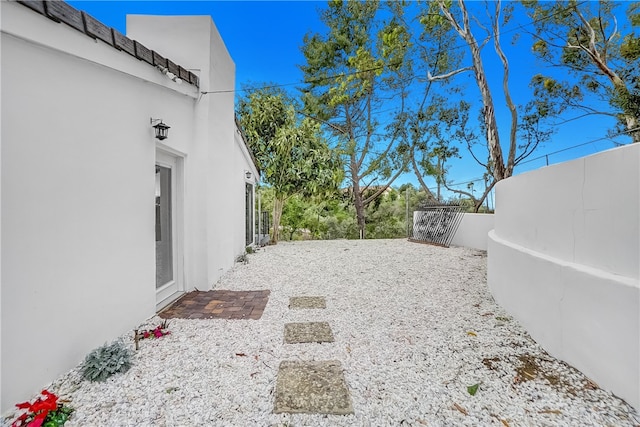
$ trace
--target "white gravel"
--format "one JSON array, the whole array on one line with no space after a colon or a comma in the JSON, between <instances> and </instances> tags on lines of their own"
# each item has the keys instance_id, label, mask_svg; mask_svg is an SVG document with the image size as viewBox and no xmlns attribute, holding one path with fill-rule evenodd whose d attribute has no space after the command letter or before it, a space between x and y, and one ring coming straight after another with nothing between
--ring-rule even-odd
<instances>
[{"instance_id":1,"label":"white gravel","mask_svg":"<svg viewBox=\"0 0 640 427\"><path fill-rule=\"evenodd\" d=\"M130 370L99 384L80 380L78 367L55 381L49 389L69 400L76 412L66 426L509 426L636 426L640 417L629 405L606 391L591 385L583 374L547 355L528 335L523 328L493 301L486 284L486 255L466 248L443 248L397 240L339 241L282 242L248 256L249 264L238 264L215 285L215 289L248 290L271 289L270 299L261 320L171 320L169 337L142 341ZM277 368L282 360L334 360L341 361L356 413L348 416L293 414L272 414ZM286 322L329 321L335 338L333 343L283 344L283 326ZM326 296L326 310L288 310L290 296ZM517 371L525 354L540 363L534 380ZM478 393L471 397L466 387L481 382ZM154 327L160 320L154 317L142 327ZM123 338L133 347L130 334Z\"/></svg>"}]
</instances>

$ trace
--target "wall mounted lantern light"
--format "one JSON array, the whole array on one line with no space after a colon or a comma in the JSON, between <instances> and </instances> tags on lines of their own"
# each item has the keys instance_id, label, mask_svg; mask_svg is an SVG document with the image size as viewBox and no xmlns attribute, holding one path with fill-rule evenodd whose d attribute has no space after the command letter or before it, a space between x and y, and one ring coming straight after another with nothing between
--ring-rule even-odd
<instances>
[{"instance_id":1,"label":"wall mounted lantern light","mask_svg":"<svg viewBox=\"0 0 640 427\"><path fill-rule=\"evenodd\" d=\"M249 171L245 171L245 175L247 180L250 180L252 177L252 173Z\"/></svg>"},{"instance_id":2,"label":"wall mounted lantern light","mask_svg":"<svg viewBox=\"0 0 640 427\"><path fill-rule=\"evenodd\" d=\"M156 119L150 118L150 122L153 126L151 127L155 128L155 137L160 140L165 140L168 136L168 131L170 127L162 122L162 119ZM154 125L152 124L157 123Z\"/></svg>"}]
</instances>

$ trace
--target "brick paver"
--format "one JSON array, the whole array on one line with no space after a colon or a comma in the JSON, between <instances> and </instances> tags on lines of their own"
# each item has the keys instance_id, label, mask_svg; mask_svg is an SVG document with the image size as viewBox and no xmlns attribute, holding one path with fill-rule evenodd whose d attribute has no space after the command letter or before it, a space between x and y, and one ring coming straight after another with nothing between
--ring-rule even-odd
<instances>
[{"instance_id":1,"label":"brick paver","mask_svg":"<svg viewBox=\"0 0 640 427\"><path fill-rule=\"evenodd\" d=\"M204 292L200 291L189 292L158 314L162 318L208 319L212 318L221 319L260 319L270 296L270 290L247 291L213 290Z\"/></svg>"}]
</instances>

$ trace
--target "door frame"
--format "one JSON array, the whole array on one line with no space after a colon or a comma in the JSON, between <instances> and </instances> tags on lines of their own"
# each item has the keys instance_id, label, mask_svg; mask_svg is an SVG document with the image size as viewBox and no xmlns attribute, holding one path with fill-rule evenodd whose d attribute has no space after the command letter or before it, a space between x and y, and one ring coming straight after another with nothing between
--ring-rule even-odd
<instances>
[{"instance_id":1,"label":"door frame","mask_svg":"<svg viewBox=\"0 0 640 427\"><path fill-rule=\"evenodd\" d=\"M184 261L184 155L173 150L168 150L162 147L156 146L155 157L155 165L158 165L171 168L171 190L172 228L171 232L172 236L172 242L173 282L156 289L156 311L159 311L177 299L185 292Z\"/></svg>"}]
</instances>

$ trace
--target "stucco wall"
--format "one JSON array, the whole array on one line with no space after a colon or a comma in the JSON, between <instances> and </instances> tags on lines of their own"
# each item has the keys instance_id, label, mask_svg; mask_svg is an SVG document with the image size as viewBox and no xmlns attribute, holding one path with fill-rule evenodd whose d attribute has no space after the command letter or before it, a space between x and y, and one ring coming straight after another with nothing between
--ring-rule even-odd
<instances>
[{"instance_id":1,"label":"stucco wall","mask_svg":"<svg viewBox=\"0 0 640 427\"><path fill-rule=\"evenodd\" d=\"M1 2L2 35L1 222L1 313L2 341L1 345L2 411L29 397L59 375L79 363L89 351L130 330L156 312L155 255L154 166L158 147L177 156L183 172L180 184L181 240L184 252L183 290L208 289L233 264L236 239L244 240L244 228L235 231L233 219L238 211L244 215L244 168L235 158L233 96L201 98L198 88L188 84L177 85L153 67L63 24L54 22L15 2ZM205 85L215 76L226 85L233 83L234 66L209 17L190 17L174 24L197 50L186 49L175 60L170 42L165 47L162 40L144 40L145 44L188 68L196 69ZM161 118L171 127L168 140L157 142L148 119ZM216 73L206 67L213 61L203 47L216 50ZM149 21L140 24L141 28L157 24Z\"/></svg>"},{"instance_id":2,"label":"stucco wall","mask_svg":"<svg viewBox=\"0 0 640 427\"><path fill-rule=\"evenodd\" d=\"M237 192L234 196L235 200L234 205L238 208L234 214L234 254L239 255L244 253L247 245L245 231L246 227L245 196L246 184L252 184L253 210L253 221L254 225L257 213L256 188L259 176L250 154L246 146L241 132L238 129L235 134L234 160L235 164L235 173L233 178L234 184L243 189L243 192ZM255 228L253 235L248 237L253 241L255 237ZM247 178L246 172L250 172L250 177Z\"/></svg>"},{"instance_id":3,"label":"stucco wall","mask_svg":"<svg viewBox=\"0 0 640 427\"><path fill-rule=\"evenodd\" d=\"M465 213L455 234L450 244L452 245L472 248L482 250L487 250L488 240L488 232L494 228L494 214L487 214Z\"/></svg>"},{"instance_id":4,"label":"stucco wall","mask_svg":"<svg viewBox=\"0 0 640 427\"><path fill-rule=\"evenodd\" d=\"M206 177L200 184L207 206L207 211L216 214L206 219L206 228L198 229L199 249L192 254L205 262L207 266L206 279L209 287L215 283L234 262L236 256L244 251L244 245L239 245L244 239L244 234L239 234L244 228L244 170L256 169L244 161L236 162L238 146L235 142L234 97L235 79L235 66L220 35L209 16L162 16L128 15L127 20L127 35L146 44L159 44L167 55L176 58L200 76L200 91L209 93L200 95L197 104L196 132L198 137L207 143L198 148L198 161L207 162ZM238 224L242 224L242 230L235 230Z\"/></svg>"},{"instance_id":5,"label":"stucco wall","mask_svg":"<svg viewBox=\"0 0 640 427\"><path fill-rule=\"evenodd\" d=\"M488 256L488 283L496 300L522 322L529 332L548 352L578 368L602 387L610 390L640 409L640 295L639 275L640 243L639 222L640 145L634 144L531 172L501 181L496 188L495 229L489 233Z\"/></svg>"}]
</instances>

